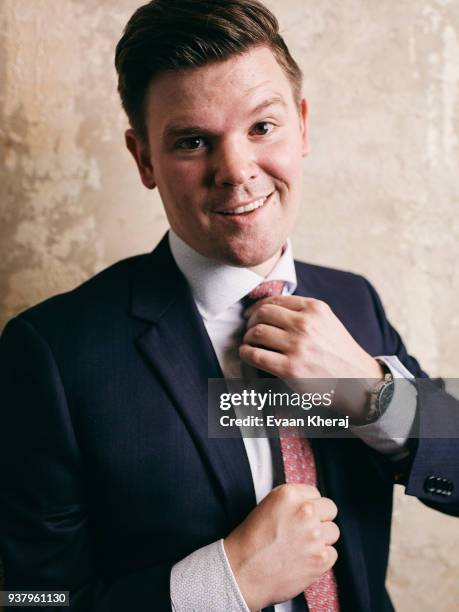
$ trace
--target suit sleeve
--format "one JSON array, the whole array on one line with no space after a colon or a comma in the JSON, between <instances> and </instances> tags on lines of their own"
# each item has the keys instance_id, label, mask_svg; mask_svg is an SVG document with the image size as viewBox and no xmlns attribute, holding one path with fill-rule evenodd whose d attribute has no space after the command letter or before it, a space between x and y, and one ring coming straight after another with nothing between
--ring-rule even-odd
<instances>
[{"instance_id":1,"label":"suit sleeve","mask_svg":"<svg viewBox=\"0 0 459 612\"><path fill-rule=\"evenodd\" d=\"M429 379L415 358L409 355L400 336L387 319L380 298L369 282L365 280L372 299L383 338L385 355L396 355L401 362L416 378L417 396L416 417L408 442L410 454L399 463L385 462L385 466L390 472L395 481L406 486L405 493L414 496L428 506L447 514L459 516L459 401L445 391L444 382L440 379Z\"/></svg>"},{"instance_id":2,"label":"suit sleeve","mask_svg":"<svg viewBox=\"0 0 459 612\"><path fill-rule=\"evenodd\" d=\"M49 346L26 319L18 317L7 325L0 341L0 462L2 475L0 489L0 548L3 559L5 580L4 588L8 590L70 590L70 608L62 608L78 612L118 612L129 610L167 611L171 609L169 584L171 565L157 565L120 577L108 577L98 572L92 545L91 527L84 491L84 477L80 452L57 365Z\"/></svg>"}]
</instances>

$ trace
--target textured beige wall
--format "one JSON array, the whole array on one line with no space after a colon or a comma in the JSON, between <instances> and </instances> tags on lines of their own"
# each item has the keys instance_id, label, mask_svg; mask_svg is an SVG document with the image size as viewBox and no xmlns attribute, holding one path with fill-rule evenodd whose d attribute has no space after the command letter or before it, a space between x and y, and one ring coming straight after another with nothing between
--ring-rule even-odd
<instances>
[{"instance_id":1,"label":"textured beige wall","mask_svg":"<svg viewBox=\"0 0 459 612\"><path fill-rule=\"evenodd\" d=\"M269 4L281 19L285 36L305 71L311 114L311 155L305 162L305 202L294 238L296 257L359 272L368 276L380 291L389 313L410 348L432 374L455 377L459 370L459 314L456 306L459 295L459 192L457 173L459 158L459 2L455 0L342 0L271 0ZM117 259L153 248L167 226L158 197L142 188L123 144L124 119L116 95L113 50L125 21L138 4L133 0L0 0L0 324L22 309L54 293L68 289ZM395 509L389 586L398 611L454 611L459 600L459 521L442 515L399 493Z\"/></svg>"}]
</instances>

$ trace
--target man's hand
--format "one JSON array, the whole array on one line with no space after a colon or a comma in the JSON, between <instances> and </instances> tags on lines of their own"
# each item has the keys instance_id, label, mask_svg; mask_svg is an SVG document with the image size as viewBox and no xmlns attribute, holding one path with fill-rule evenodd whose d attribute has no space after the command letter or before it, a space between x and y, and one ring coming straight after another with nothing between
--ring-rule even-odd
<instances>
[{"instance_id":1,"label":"man's hand","mask_svg":"<svg viewBox=\"0 0 459 612\"><path fill-rule=\"evenodd\" d=\"M354 378L363 381L367 379L383 379L383 371L380 364L357 343L325 302L315 299L296 296L273 296L258 301L246 311L247 327L239 353L242 360L281 379L298 379L325 378L329 379ZM362 384L362 388L355 392L349 400L334 404L331 408L349 415L354 418L360 418L365 416L369 387Z\"/></svg>"},{"instance_id":2,"label":"man's hand","mask_svg":"<svg viewBox=\"0 0 459 612\"><path fill-rule=\"evenodd\" d=\"M336 505L329 499L321 497L319 491L314 487L302 484L285 484L273 489L247 517L224 541L225 551L239 587L249 609L253 611L291 599L303 591L334 564L337 558L336 550L331 546L339 539L339 530L333 521L337 513Z\"/></svg>"}]
</instances>

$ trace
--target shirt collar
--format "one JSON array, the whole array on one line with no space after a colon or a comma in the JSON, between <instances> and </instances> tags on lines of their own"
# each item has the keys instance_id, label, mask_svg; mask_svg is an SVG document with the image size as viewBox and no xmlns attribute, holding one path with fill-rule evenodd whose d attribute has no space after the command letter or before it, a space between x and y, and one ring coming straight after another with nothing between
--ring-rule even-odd
<instances>
[{"instance_id":1,"label":"shirt collar","mask_svg":"<svg viewBox=\"0 0 459 612\"><path fill-rule=\"evenodd\" d=\"M241 268L224 264L207 258L193 249L170 230L169 235L169 242L172 254L179 268L189 283L194 298L200 312L204 318L213 318L240 300L263 281L268 280L282 280L286 282L285 293L291 294L295 291L297 284L296 275L290 239L287 240L283 253L271 273L265 278L247 268Z\"/></svg>"}]
</instances>

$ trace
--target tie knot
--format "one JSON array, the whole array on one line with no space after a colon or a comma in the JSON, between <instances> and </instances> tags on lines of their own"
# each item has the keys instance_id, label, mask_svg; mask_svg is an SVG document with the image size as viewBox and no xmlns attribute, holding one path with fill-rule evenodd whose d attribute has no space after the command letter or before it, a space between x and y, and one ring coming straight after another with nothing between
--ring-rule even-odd
<instances>
[{"instance_id":1,"label":"tie knot","mask_svg":"<svg viewBox=\"0 0 459 612\"><path fill-rule=\"evenodd\" d=\"M244 299L248 302L252 303L262 298L274 296L282 294L284 287L286 283L284 281L276 280L271 281L266 281L261 283L250 292L247 295Z\"/></svg>"}]
</instances>

